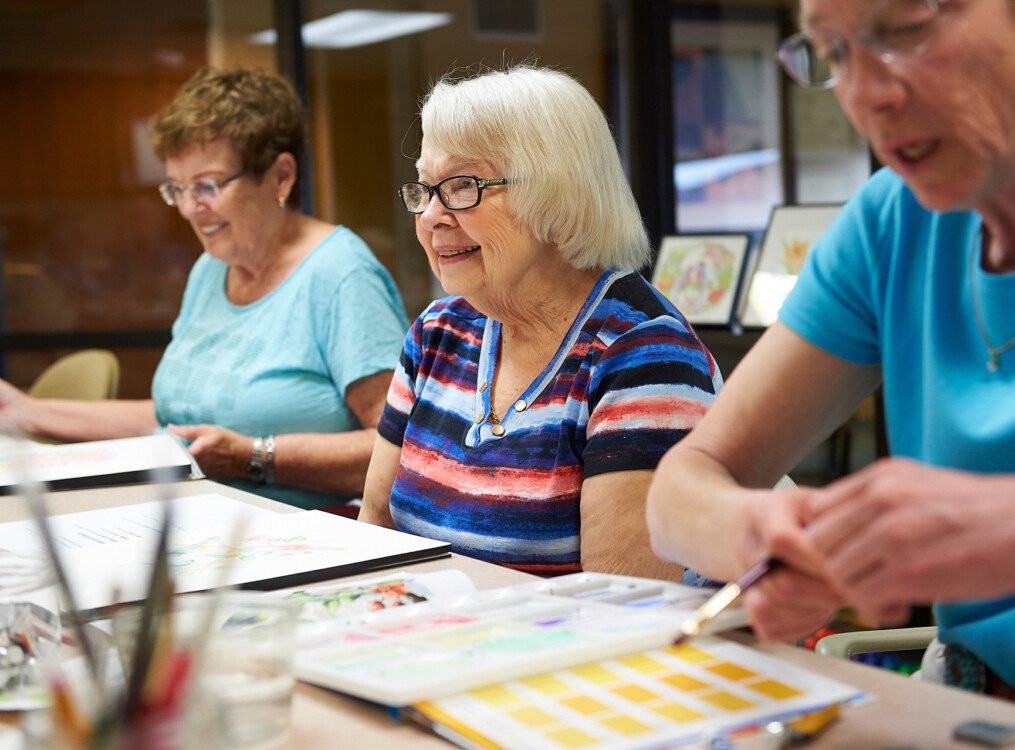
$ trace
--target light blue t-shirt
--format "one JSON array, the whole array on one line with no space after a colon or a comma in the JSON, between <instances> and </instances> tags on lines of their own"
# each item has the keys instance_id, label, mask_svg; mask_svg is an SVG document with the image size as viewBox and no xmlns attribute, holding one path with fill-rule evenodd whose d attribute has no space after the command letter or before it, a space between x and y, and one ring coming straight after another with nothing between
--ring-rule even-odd
<instances>
[{"instance_id":1,"label":"light blue t-shirt","mask_svg":"<svg viewBox=\"0 0 1015 750\"><path fill-rule=\"evenodd\" d=\"M837 356L861 364L880 364L883 372L886 421L891 454L916 459L932 465L983 473L1015 473L1015 348L1002 355L998 372L987 371L988 350L979 332L972 306L972 285L990 340L995 348L1015 335L1015 274L985 274L978 262L982 241L980 216L973 212L935 213L922 208L900 177L883 169L849 202L826 235L816 245L779 317L786 325L812 343ZM1009 684L1015 685L1015 583L1011 582L1013 595L996 600L936 605L941 641L960 644L974 652Z\"/></svg>"},{"instance_id":2,"label":"light blue t-shirt","mask_svg":"<svg viewBox=\"0 0 1015 750\"><path fill-rule=\"evenodd\" d=\"M204 253L191 271L171 340L155 373L152 390L159 424L214 424L248 435L295 433L333 433L359 429L361 425L344 400L347 387L361 378L396 367L408 321L395 283L362 240L347 228L338 227L271 293L249 305L233 305L225 294L228 265ZM286 486L264 485L245 480L229 480L234 486L307 509L339 505L345 498Z\"/></svg>"}]
</instances>

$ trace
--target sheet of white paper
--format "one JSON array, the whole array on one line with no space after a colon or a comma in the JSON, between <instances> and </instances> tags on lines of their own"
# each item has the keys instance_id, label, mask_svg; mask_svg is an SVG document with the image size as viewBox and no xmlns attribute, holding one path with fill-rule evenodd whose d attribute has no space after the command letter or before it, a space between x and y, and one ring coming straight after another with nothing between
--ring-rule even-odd
<instances>
[{"instance_id":1,"label":"sheet of white paper","mask_svg":"<svg viewBox=\"0 0 1015 750\"><path fill-rule=\"evenodd\" d=\"M139 543L152 550L157 542L162 520L161 502L147 502L138 504L52 516L50 522L57 548L64 551L89 550L125 543ZM174 498L173 527L174 536L205 529L217 533L228 534L240 517L273 519L280 517L279 513L214 493ZM33 519L0 524L0 549L16 552L43 553L45 549L37 524Z\"/></svg>"},{"instance_id":2,"label":"sheet of white paper","mask_svg":"<svg viewBox=\"0 0 1015 750\"><path fill-rule=\"evenodd\" d=\"M193 466L190 454L179 441L166 433L139 437L54 445L0 438L0 486L14 485L20 481L23 470L35 481L46 482L78 477L96 477L146 471L164 467Z\"/></svg>"},{"instance_id":3,"label":"sheet of white paper","mask_svg":"<svg viewBox=\"0 0 1015 750\"><path fill-rule=\"evenodd\" d=\"M256 584L255 588L276 588L298 584L300 580L321 580L444 555L448 545L318 511L306 511L297 513L258 515L252 518L235 546L232 521L215 523L206 513L199 520L188 516L180 529L175 526L170 536L168 550L170 572L177 592L186 593L230 585ZM142 540L113 542L104 545L62 550L61 555L80 609L89 612L111 605L114 588L123 603L145 598L157 539L149 532Z\"/></svg>"}]
</instances>

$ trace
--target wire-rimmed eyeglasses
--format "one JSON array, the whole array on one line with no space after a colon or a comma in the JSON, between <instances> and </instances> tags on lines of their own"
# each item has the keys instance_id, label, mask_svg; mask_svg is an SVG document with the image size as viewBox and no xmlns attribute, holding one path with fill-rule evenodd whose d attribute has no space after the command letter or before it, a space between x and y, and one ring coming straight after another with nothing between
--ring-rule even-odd
<instances>
[{"instance_id":1,"label":"wire-rimmed eyeglasses","mask_svg":"<svg viewBox=\"0 0 1015 750\"><path fill-rule=\"evenodd\" d=\"M849 37L818 31L799 32L783 41L776 56L788 74L802 86L814 88L831 88L839 81L846 67L851 42L860 42L877 55L883 62L891 64L902 58L919 56L925 51L934 33L941 5L948 0L885 0L863 30Z\"/></svg>"},{"instance_id":2,"label":"wire-rimmed eyeglasses","mask_svg":"<svg viewBox=\"0 0 1015 750\"><path fill-rule=\"evenodd\" d=\"M184 192L189 193L193 201L206 204L215 202L219 197L223 188L228 184L245 174L247 170L242 170L228 177L219 180L209 177L204 177L193 181L187 185L171 180L167 180L158 186L159 192L166 204L170 206L178 206L181 197Z\"/></svg>"},{"instance_id":3,"label":"wire-rimmed eyeglasses","mask_svg":"<svg viewBox=\"0 0 1015 750\"><path fill-rule=\"evenodd\" d=\"M397 193L410 213L421 214L430 203L432 196L436 193L441 203L449 210L463 210L475 207L480 203L483 191L486 187L511 184L516 181L509 178L493 179L484 179L469 175L455 175L447 178L433 185L419 181L408 182L400 186Z\"/></svg>"}]
</instances>

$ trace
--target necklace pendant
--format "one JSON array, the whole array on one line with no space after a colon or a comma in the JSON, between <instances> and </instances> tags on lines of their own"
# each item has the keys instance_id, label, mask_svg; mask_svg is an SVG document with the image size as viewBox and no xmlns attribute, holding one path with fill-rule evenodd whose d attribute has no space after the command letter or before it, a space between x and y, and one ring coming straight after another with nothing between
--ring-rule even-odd
<instances>
[{"instance_id":1,"label":"necklace pendant","mask_svg":"<svg viewBox=\"0 0 1015 750\"><path fill-rule=\"evenodd\" d=\"M986 368L988 372L994 373L998 371L999 367L998 357L991 353L991 357L986 363Z\"/></svg>"}]
</instances>

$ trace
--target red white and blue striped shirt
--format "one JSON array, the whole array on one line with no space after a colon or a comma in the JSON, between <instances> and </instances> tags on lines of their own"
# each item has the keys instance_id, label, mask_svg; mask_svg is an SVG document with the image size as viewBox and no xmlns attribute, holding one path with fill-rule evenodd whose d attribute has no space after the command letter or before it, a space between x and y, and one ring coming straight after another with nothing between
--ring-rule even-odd
<instances>
[{"instance_id":1,"label":"red white and blue striped shirt","mask_svg":"<svg viewBox=\"0 0 1015 750\"><path fill-rule=\"evenodd\" d=\"M490 418L490 390L500 342L500 324L479 312L459 296L436 301L417 319L407 335L378 430L386 440L401 447L400 465L390 496L390 511L398 530L450 542L455 552L537 574L556 575L580 570L580 504L582 480L606 472L654 469L663 454L698 422L723 382L712 356L674 306L636 273L613 271L602 274L553 359L496 425Z\"/></svg>"}]
</instances>

